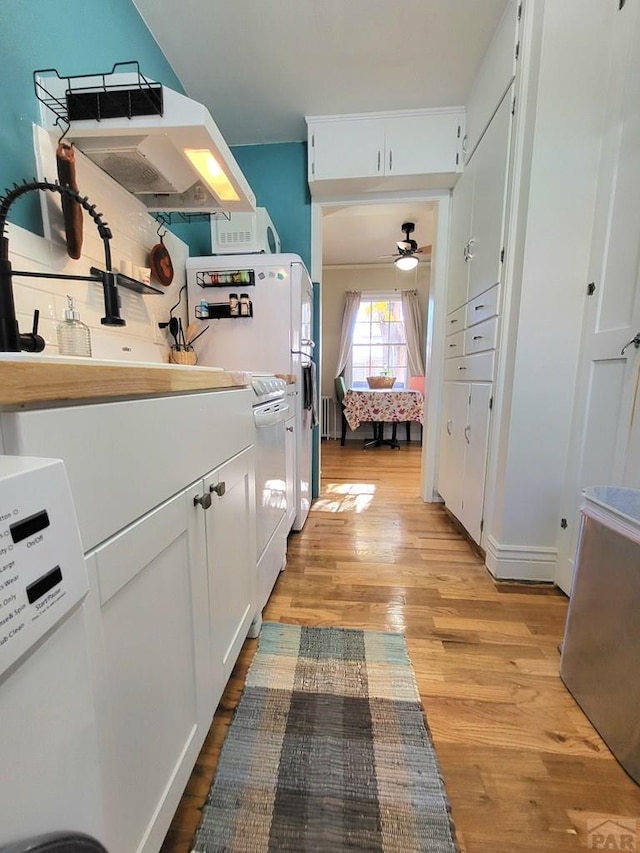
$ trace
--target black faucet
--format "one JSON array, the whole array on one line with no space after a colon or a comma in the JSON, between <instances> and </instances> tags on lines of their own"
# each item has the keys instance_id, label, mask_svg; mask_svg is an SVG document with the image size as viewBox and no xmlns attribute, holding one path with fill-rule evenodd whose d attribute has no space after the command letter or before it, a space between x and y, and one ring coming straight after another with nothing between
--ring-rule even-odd
<instances>
[{"instance_id":1,"label":"black faucet","mask_svg":"<svg viewBox=\"0 0 640 853\"><path fill-rule=\"evenodd\" d=\"M38 311L34 316L34 326L30 333L20 333L15 314L12 281L14 275L57 279L95 281L103 283L105 315L101 320L102 325L123 326L127 323L120 316L116 276L112 269L110 242L113 233L95 209L95 205L89 204L88 199L67 186L44 180L15 185L0 200L0 351L9 352L41 352L45 345L44 339L37 333ZM17 198L32 191L51 191L67 197L81 205L93 220L103 241L105 256L105 271L98 276L82 276L22 271L13 271L9 256L8 237L4 234L9 207Z\"/></svg>"}]
</instances>

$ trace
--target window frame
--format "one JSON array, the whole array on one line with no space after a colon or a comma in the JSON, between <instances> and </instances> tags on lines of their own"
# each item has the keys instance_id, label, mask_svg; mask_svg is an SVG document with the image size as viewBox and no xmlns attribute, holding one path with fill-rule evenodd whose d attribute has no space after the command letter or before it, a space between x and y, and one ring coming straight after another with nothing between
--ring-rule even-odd
<instances>
[{"instance_id":1,"label":"window frame","mask_svg":"<svg viewBox=\"0 0 640 853\"><path fill-rule=\"evenodd\" d=\"M409 375L408 360L408 347L405 320L401 294L395 290L362 292L360 306L357 314L367 302L391 302L398 303L402 315L401 326L403 333L403 342L394 344L390 343L382 343L383 347L403 346L406 354L404 372L404 377L398 376L398 372L394 371L396 375L396 381L393 389L402 390L408 388ZM354 386L353 369L353 362L354 350L364 346L355 344L353 338L345 371L345 379L347 387L362 390L368 390L366 382ZM370 352L372 344L368 344Z\"/></svg>"}]
</instances>

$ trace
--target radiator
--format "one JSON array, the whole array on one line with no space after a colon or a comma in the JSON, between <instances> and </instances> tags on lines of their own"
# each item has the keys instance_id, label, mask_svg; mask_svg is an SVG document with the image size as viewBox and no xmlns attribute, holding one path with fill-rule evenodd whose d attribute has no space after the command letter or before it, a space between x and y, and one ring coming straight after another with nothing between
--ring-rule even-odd
<instances>
[{"instance_id":1,"label":"radiator","mask_svg":"<svg viewBox=\"0 0 640 853\"><path fill-rule=\"evenodd\" d=\"M336 438L336 410L334 398L324 395L321 399L321 438L327 439Z\"/></svg>"}]
</instances>

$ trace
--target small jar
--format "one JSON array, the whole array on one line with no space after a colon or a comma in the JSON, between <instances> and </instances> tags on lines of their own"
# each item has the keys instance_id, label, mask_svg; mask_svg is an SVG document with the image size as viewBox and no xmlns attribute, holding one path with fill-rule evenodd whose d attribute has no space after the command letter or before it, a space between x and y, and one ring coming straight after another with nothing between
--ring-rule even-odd
<instances>
[{"instance_id":1,"label":"small jar","mask_svg":"<svg viewBox=\"0 0 640 853\"><path fill-rule=\"evenodd\" d=\"M203 299L199 304L198 317L201 319L205 319L209 317L209 305L207 300Z\"/></svg>"},{"instance_id":2,"label":"small jar","mask_svg":"<svg viewBox=\"0 0 640 853\"><path fill-rule=\"evenodd\" d=\"M229 293L229 308L231 317L237 317L239 314L239 308L238 293Z\"/></svg>"},{"instance_id":3,"label":"small jar","mask_svg":"<svg viewBox=\"0 0 640 853\"><path fill-rule=\"evenodd\" d=\"M249 317L251 314L251 305L249 297L247 293L241 293L239 300L239 313L241 317Z\"/></svg>"}]
</instances>

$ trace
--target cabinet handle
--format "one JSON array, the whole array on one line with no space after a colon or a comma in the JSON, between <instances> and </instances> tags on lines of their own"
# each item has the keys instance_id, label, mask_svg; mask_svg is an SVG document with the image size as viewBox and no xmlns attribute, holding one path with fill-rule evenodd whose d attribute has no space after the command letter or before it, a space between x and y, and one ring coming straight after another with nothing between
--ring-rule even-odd
<instances>
[{"instance_id":1,"label":"cabinet handle","mask_svg":"<svg viewBox=\"0 0 640 853\"><path fill-rule=\"evenodd\" d=\"M292 426L287 426L285 431L292 432L294 431L294 427Z\"/></svg>"},{"instance_id":2,"label":"cabinet handle","mask_svg":"<svg viewBox=\"0 0 640 853\"><path fill-rule=\"evenodd\" d=\"M463 371L467 369L467 367L465 366L459 366L458 369L459 371Z\"/></svg>"},{"instance_id":3,"label":"cabinet handle","mask_svg":"<svg viewBox=\"0 0 640 853\"><path fill-rule=\"evenodd\" d=\"M392 168L392 150L390 150L389 155L389 169L391 172Z\"/></svg>"},{"instance_id":4,"label":"cabinet handle","mask_svg":"<svg viewBox=\"0 0 640 853\"><path fill-rule=\"evenodd\" d=\"M484 309L486 306L483 304L473 307L475 311Z\"/></svg>"},{"instance_id":5,"label":"cabinet handle","mask_svg":"<svg viewBox=\"0 0 640 853\"><path fill-rule=\"evenodd\" d=\"M449 344L449 348L456 348L457 346L458 345L454 343L450 343L452 344Z\"/></svg>"},{"instance_id":6,"label":"cabinet handle","mask_svg":"<svg viewBox=\"0 0 640 853\"><path fill-rule=\"evenodd\" d=\"M478 340L482 339L483 336L481 335L480 335L473 336L472 340Z\"/></svg>"},{"instance_id":7,"label":"cabinet handle","mask_svg":"<svg viewBox=\"0 0 640 853\"><path fill-rule=\"evenodd\" d=\"M464 429L464 436L467 444L470 444L470 437L469 439L470 431L470 425L466 425Z\"/></svg>"},{"instance_id":8,"label":"cabinet handle","mask_svg":"<svg viewBox=\"0 0 640 853\"><path fill-rule=\"evenodd\" d=\"M451 435L452 433L452 428L451 430L452 425L452 421L453 420L449 419L446 424L446 428L448 435Z\"/></svg>"},{"instance_id":9,"label":"cabinet handle","mask_svg":"<svg viewBox=\"0 0 640 853\"><path fill-rule=\"evenodd\" d=\"M224 480L215 485L211 485L209 488L210 493L215 492L220 498L224 495L226 491L226 484ZM211 499L209 494L209 498L211 502Z\"/></svg>"},{"instance_id":10,"label":"cabinet handle","mask_svg":"<svg viewBox=\"0 0 640 853\"><path fill-rule=\"evenodd\" d=\"M207 510L211 505L212 499L210 494L196 495L193 500L194 506L201 505L203 510Z\"/></svg>"},{"instance_id":11,"label":"cabinet handle","mask_svg":"<svg viewBox=\"0 0 640 853\"><path fill-rule=\"evenodd\" d=\"M377 171L380 172L381 164L381 152L382 151L378 150L377 167Z\"/></svg>"},{"instance_id":12,"label":"cabinet handle","mask_svg":"<svg viewBox=\"0 0 640 853\"><path fill-rule=\"evenodd\" d=\"M457 317L456 319L452 319L450 320L450 324L454 324L458 322L458 321Z\"/></svg>"}]
</instances>

